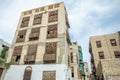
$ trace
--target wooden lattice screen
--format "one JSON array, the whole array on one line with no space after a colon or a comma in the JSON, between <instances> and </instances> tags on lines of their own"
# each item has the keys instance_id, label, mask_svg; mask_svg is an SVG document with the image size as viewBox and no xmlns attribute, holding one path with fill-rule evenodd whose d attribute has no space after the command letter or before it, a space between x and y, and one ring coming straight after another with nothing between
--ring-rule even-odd
<instances>
[{"instance_id":1,"label":"wooden lattice screen","mask_svg":"<svg viewBox=\"0 0 120 80\"><path fill-rule=\"evenodd\" d=\"M43 75L42 80L56 80L56 71L43 71Z\"/></svg>"},{"instance_id":2,"label":"wooden lattice screen","mask_svg":"<svg viewBox=\"0 0 120 80\"><path fill-rule=\"evenodd\" d=\"M49 25L48 28L47 32L47 36L48 40L50 38L57 38L57 24L53 25Z\"/></svg>"},{"instance_id":3,"label":"wooden lattice screen","mask_svg":"<svg viewBox=\"0 0 120 80\"><path fill-rule=\"evenodd\" d=\"M53 22L58 21L58 10L53 11L49 12L49 15L48 22Z\"/></svg>"},{"instance_id":4,"label":"wooden lattice screen","mask_svg":"<svg viewBox=\"0 0 120 80\"><path fill-rule=\"evenodd\" d=\"M37 13L34 17L33 25L40 24L41 24L42 18L42 13L38 14Z\"/></svg>"},{"instance_id":5,"label":"wooden lattice screen","mask_svg":"<svg viewBox=\"0 0 120 80\"><path fill-rule=\"evenodd\" d=\"M28 16L29 17L25 17L22 19L21 28L26 27L27 27L29 23L30 17Z\"/></svg>"},{"instance_id":6,"label":"wooden lattice screen","mask_svg":"<svg viewBox=\"0 0 120 80\"><path fill-rule=\"evenodd\" d=\"M39 38L40 28L39 27L37 28L33 28L31 31L30 35L29 36L29 40L31 41L40 39Z\"/></svg>"},{"instance_id":7,"label":"wooden lattice screen","mask_svg":"<svg viewBox=\"0 0 120 80\"><path fill-rule=\"evenodd\" d=\"M17 39L16 42L24 42L26 33L27 30L20 30L18 33Z\"/></svg>"}]
</instances>

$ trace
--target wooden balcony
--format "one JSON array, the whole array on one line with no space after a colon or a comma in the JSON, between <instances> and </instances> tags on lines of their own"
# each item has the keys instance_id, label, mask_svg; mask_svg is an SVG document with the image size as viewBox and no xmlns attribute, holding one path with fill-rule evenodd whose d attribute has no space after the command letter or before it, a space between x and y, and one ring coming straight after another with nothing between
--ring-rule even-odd
<instances>
[{"instance_id":1,"label":"wooden balcony","mask_svg":"<svg viewBox=\"0 0 120 80\"><path fill-rule=\"evenodd\" d=\"M35 55L25 55L24 58L24 62L36 61L35 60Z\"/></svg>"}]
</instances>

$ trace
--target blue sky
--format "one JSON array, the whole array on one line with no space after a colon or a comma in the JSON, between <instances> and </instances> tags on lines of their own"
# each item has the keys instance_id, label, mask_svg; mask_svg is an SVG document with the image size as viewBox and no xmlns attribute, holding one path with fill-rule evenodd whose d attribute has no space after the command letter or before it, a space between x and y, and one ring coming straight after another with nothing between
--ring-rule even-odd
<instances>
[{"instance_id":1,"label":"blue sky","mask_svg":"<svg viewBox=\"0 0 120 80\"><path fill-rule=\"evenodd\" d=\"M0 38L1 38L10 43L12 43L12 42L16 28L22 11L38 7L46 5L51 4L58 2L64 2L67 9L69 21L71 27L69 31L70 32L71 40L72 41L78 41L78 44L82 46L84 57L84 61L88 62L89 64L90 56L88 51L88 47L89 41L90 36L100 35L112 33L119 31L120 31L120 0L0 0Z\"/></svg>"}]
</instances>

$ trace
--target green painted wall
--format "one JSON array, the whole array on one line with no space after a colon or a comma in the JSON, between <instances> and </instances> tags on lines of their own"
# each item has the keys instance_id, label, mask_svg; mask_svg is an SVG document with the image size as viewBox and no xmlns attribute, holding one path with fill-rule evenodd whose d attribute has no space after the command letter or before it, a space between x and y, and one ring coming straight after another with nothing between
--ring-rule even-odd
<instances>
[{"instance_id":1,"label":"green painted wall","mask_svg":"<svg viewBox=\"0 0 120 80\"><path fill-rule=\"evenodd\" d=\"M82 49L79 45L78 48L78 50L79 54L78 52L79 63L80 61L79 66L80 70L82 74L82 80L86 79L85 78L84 73L84 69L83 56Z\"/></svg>"}]
</instances>

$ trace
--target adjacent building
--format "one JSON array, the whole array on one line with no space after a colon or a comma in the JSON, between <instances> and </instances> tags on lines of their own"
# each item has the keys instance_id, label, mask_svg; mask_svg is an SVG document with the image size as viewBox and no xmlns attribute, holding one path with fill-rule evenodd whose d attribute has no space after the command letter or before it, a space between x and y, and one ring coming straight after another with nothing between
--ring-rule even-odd
<instances>
[{"instance_id":1,"label":"adjacent building","mask_svg":"<svg viewBox=\"0 0 120 80\"><path fill-rule=\"evenodd\" d=\"M69 47L71 42L70 41L69 33L68 30L70 27L68 21L68 19L66 9L63 2L59 3L49 5L25 11L21 13L20 19L15 34L11 48L9 50L9 57L7 60L7 62L11 62L11 66L10 67L6 73L4 80L49 80L71 80L71 69L68 65L68 56L70 52L70 48ZM74 76L76 77L76 73Z\"/></svg>"},{"instance_id":2,"label":"adjacent building","mask_svg":"<svg viewBox=\"0 0 120 80\"><path fill-rule=\"evenodd\" d=\"M82 79L80 80L85 80L84 65L83 59L83 55L81 46L78 46L78 53L79 65L81 77Z\"/></svg>"},{"instance_id":3,"label":"adjacent building","mask_svg":"<svg viewBox=\"0 0 120 80\"><path fill-rule=\"evenodd\" d=\"M91 60L92 72L94 76L97 80L120 80L120 32L115 32L117 33L103 35L99 36L94 36L90 37L89 51L91 55Z\"/></svg>"},{"instance_id":4,"label":"adjacent building","mask_svg":"<svg viewBox=\"0 0 120 80\"><path fill-rule=\"evenodd\" d=\"M80 74L79 63L78 54L79 54L78 50L78 46L77 42L72 42L70 46L70 48L69 61L68 61L70 64L71 72L72 80L81 80L82 78Z\"/></svg>"}]
</instances>

